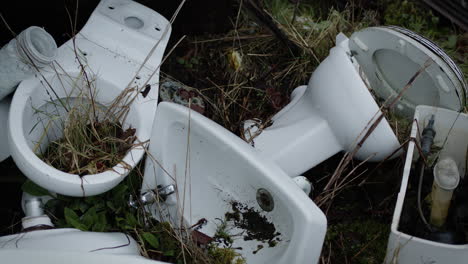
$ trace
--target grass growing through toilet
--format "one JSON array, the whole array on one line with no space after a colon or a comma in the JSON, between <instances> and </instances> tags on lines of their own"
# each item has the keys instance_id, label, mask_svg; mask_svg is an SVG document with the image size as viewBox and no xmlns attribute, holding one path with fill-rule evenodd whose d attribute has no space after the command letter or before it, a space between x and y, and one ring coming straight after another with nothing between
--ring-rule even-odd
<instances>
[{"instance_id":1,"label":"grass growing through toilet","mask_svg":"<svg viewBox=\"0 0 468 264\"><path fill-rule=\"evenodd\" d=\"M77 48L75 35L78 16L78 1L76 1L74 20L66 7L73 33L72 39L75 58L79 65L80 73L76 78L70 76L57 62L51 63L51 68L62 85L73 84L69 95L62 98L58 96L57 90L62 89L66 90L65 86L61 87L55 87L50 84L33 60L29 59L30 66L36 70L41 79L41 83L49 96L49 103L55 109L51 112L33 108L39 120L33 127L29 133L36 129L43 129L39 142L35 142L34 151L43 161L61 171L82 176L90 174L96 174L110 169L122 160L125 155L135 144L135 129L130 127L124 128L123 124L128 113L130 105L138 94L138 90L133 87L127 87L113 101L107 109L96 103L96 78L86 63L86 54ZM61 132L61 139L50 140L49 137L57 138L55 130L50 133L51 127L57 124ZM10 27L2 15L0 14L2 20L6 28L16 37L15 33Z\"/></svg>"},{"instance_id":2,"label":"grass growing through toilet","mask_svg":"<svg viewBox=\"0 0 468 264\"><path fill-rule=\"evenodd\" d=\"M108 111L97 104L93 108L88 100L82 100L78 98L74 100L75 104L70 106L69 110L65 119L62 124L63 133L61 138L50 142L45 150L37 153L40 158L50 165L61 171L82 176L92 174L96 174L110 169L119 163L125 155L134 145L136 138L135 134L136 130L131 127L124 129L120 121L116 119L109 117L99 120L98 116L102 116ZM43 133L48 133L46 128Z\"/></svg>"}]
</instances>

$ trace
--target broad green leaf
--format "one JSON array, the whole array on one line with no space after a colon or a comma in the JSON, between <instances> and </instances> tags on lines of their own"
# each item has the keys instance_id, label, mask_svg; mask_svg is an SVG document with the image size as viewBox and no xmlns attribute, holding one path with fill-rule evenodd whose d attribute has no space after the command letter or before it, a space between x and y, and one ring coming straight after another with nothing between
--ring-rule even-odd
<instances>
[{"instance_id":1,"label":"broad green leaf","mask_svg":"<svg viewBox=\"0 0 468 264\"><path fill-rule=\"evenodd\" d=\"M142 236L146 242L148 242L154 249L158 249L159 247L159 241L157 237L153 234L148 232L146 232L142 234Z\"/></svg>"},{"instance_id":2,"label":"broad green leaf","mask_svg":"<svg viewBox=\"0 0 468 264\"><path fill-rule=\"evenodd\" d=\"M64 213L65 219L67 223L68 224L75 228L85 231L87 230L86 226L80 222L78 215L72 210L67 207L64 209Z\"/></svg>"},{"instance_id":3,"label":"broad green leaf","mask_svg":"<svg viewBox=\"0 0 468 264\"><path fill-rule=\"evenodd\" d=\"M106 231L107 225L107 221L105 212L101 212L97 214L97 218L95 222L93 227L93 231L97 232L101 232Z\"/></svg>"},{"instance_id":4,"label":"broad green leaf","mask_svg":"<svg viewBox=\"0 0 468 264\"><path fill-rule=\"evenodd\" d=\"M107 201L106 203L107 207L113 211L116 211L116 209L113 202L111 201Z\"/></svg>"},{"instance_id":5,"label":"broad green leaf","mask_svg":"<svg viewBox=\"0 0 468 264\"><path fill-rule=\"evenodd\" d=\"M86 226L86 229L90 230L92 226L93 227L97 221L97 215L95 206L90 208L85 212L81 218L81 222Z\"/></svg>"},{"instance_id":6,"label":"broad green leaf","mask_svg":"<svg viewBox=\"0 0 468 264\"><path fill-rule=\"evenodd\" d=\"M84 213L88 210L89 206L88 204L84 202L80 202L78 205L78 209L83 213Z\"/></svg>"},{"instance_id":7,"label":"broad green leaf","mask_svg":"<svg viewBox=\"0 0 468 264\"><path fill-rule=\"evenodd\" d=\"M126 217L126 221L127 221L126 223L131 226L135 226L134 227L138 225L138 222L134 215L128 212L127 211L125 215Z\"/></svg>"}]
</instances>

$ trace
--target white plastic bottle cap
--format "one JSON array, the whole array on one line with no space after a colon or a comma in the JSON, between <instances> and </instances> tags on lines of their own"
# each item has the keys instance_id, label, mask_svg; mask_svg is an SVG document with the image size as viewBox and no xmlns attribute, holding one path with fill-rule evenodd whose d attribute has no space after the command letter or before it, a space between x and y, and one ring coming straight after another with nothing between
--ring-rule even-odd
<instances>
[{"instance_id":1,"label":"white plastic bottle cap","mask_svg":"<svg viewBox=\"0 0 468 264\"><path fill-rule=\"evenodd\" d=\"M450 157L445 157L447 158L440 159L435 166L433 171L435 183L441 188L447 190L451 190L455 189L458 185L460 180L460 176L456 162Z\"/></svg>"}]
</instances>

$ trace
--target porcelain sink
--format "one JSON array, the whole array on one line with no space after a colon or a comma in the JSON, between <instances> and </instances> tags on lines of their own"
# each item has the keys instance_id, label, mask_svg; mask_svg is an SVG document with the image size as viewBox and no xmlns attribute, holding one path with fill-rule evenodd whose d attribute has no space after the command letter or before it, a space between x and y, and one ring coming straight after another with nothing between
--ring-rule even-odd
<instances>
[{"instance_id":1,"label":"porcelain sink","mask_svg":"<svg viewBox=\"0 0 468 264\"><path fill-rule=\"evenodd\" d=\"M222 229L234 239L232 243L217 239L219 246L235 248L249 263L317 263L319 258L326 230L326 219L323 213L313 202L279 167L238 137L214 122L190 109L176 104L163 102L159 104L150 141L149 153L146 162L142 193L171 185L175 186L176 191L163 202L153 204L148 208L156 218L170 221L177 227L187 227L211 238L217 237L216 232Z\"/></svg>"}]
</instances>

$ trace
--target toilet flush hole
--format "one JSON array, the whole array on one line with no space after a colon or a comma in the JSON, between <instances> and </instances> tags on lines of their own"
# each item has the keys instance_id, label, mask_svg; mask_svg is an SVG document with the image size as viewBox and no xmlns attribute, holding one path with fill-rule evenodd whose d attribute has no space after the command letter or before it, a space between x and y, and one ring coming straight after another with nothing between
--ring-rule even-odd
<instances>
[{"instance_id":1,"label":"toilet flush hole","mask_svg":"<svg viewBox=\"0 0 468 264\"><path fill-rule=\"evenodd\" d=\"M161 30L157 25L154 29L157 31L161 31Z\"/></svg>"},{"instance_id":2,"label":"toilet flush hole","mask_svg":"<svg viewBox=\"0 0 468 264\"><path fill-rule=\"evenodd\" d=\"M124 20L125 25L131 28L135 29L139 29L143 27L144 26L144 22L140 19L136 17L132 16L128 17L127 16Z\"/></svg>"},{"instance_id":3,"label":"toilet flush hole","mask_svg":"<svg viewBox=\"0 0 468 264\"><path fill-rule=\"evenodd\" d=\"M113 10L115 8L112 6L108 6L109 9Z\"/></svg>"}]
</instances>

